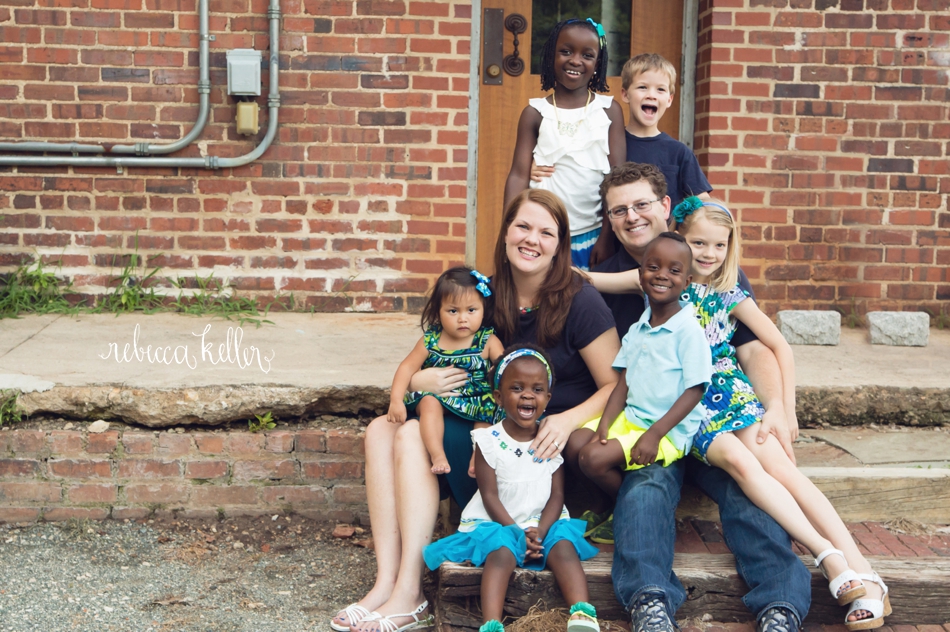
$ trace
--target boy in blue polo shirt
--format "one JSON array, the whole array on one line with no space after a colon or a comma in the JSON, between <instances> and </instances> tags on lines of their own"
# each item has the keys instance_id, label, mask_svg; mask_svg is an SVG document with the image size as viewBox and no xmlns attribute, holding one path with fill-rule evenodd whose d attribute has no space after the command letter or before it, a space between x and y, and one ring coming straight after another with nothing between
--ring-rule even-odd
<instances>
[{"instance_id":1,"label":"boy in blue polo shirt","mask_svg":"<svg viewBox=\"0 0 950 632\"><path fill-rule=\"evenodd\" d=\"M589 442L580 451L580 469L611 497L616 499L625 471L658 465L666 466L688 454L702 416L701 400L713 374L710 347L690 305L681 306L679 298L691 281L690 268L692 253L686 241L677 233L663 232L647 246L641 270L641 285L649 300L649 305L638 322L633 325L623 339L622 347L612 366L624 372L609 398L601 418L588 423L580 432L591 432Z\"/></svg>"}]
</instances>

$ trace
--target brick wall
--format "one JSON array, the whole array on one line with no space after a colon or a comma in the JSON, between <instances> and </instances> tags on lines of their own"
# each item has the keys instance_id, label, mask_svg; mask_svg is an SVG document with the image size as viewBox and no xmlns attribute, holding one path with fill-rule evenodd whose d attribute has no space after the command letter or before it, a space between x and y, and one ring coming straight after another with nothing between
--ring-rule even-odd
<instances>
[{"instance_id":1,"label":"brick wall","mask_svg":"<svg viewBox=\"0 0 950 632\"><path fill-rule=\"evenodd\" d=\"M282 0L281 126L277 142L258 163L219 172L161 169L145 170L0 168L0 272L36 257L63 264L61 271L86 293L99 293L135 246L170 277L214 274L264 302L292 292L302 308L400 310L417 304L435 274L463 260L471 4L446 0ZM857 309L950 309L950 260L948 72L950 65L950 0L703 0L700 4L696 148L713 184L739 214L745 244L742 260L767 311L788 307ZM197 0L2 0L0 17L0 140L168 141L185 134L197 114ZM265 0L212 0L212 121L190 154L241 155L257 144L232 132L233 102L225 93L224 50L240 46L267 50Z\"/></svg>"},{"instance_id":2,"label":"brick wall","mask_svg":"<svg viewBox=\"0 0 950 632\"><path fill-rule=\"evenodd\" d=\"M350 522L367 519L363 478L363 434L344 430L277 431L261 434L242 432L176 432L108 431L99 434L64 430L51 431L6 429L0 433L0 523L45 520L124 518L138 519L155 514L198 517L295 512L318 520Z\"/></svg>"},{"instance_id":3,"label":"brick wall","mask_svg":"<svg viewBox=\"0 0 950 632\"><path fill-rule=\"evenodd\" d=\"M759 297L770 312L786 307L852 310L889 309L928 309L935 313L950 308L950 213L946 202L950 187L950 138L948 72L950 65L950 2L946 0L701 0L700 5L696 148L713 185L738 213L744 241L743 262Z\"/></svg>"},{"instance_id":4,"label":"brick wall","mask_svg":"<svg viewBox=\"0 0 950 632\"><path fill-rule=\"evenodd\" d=\"M0 168L0 272L35 258L62 263L61 273L86 294L100 293L134 247L170 277L214 274L264 303L280 293L294 293L298 308L404 310L407 296L424 292L433 276L464 259L470 4L464 1L366 0L282 0L280 130L276 144L258 161L241 168L218 171L134 168L120 176L114 168ZM171 142L187 133L197 115L197 0L2 0L0 10L0 141ZM263 129L256 139L237 136L233 130L234 103L226 94L225 50L244 47L268 51L266 0L211 0L211 121L196 145L178 155L241 155L251 150L266 130L266 94L260 98Z\"/></svg>"}]
</instances>

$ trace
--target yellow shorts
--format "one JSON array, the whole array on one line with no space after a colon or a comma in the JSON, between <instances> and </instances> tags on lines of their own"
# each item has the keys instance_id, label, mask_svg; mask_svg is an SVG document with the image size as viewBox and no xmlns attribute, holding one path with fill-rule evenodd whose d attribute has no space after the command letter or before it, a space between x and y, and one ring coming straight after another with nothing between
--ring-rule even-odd
<instances>
[{"instance_id":1,"label":"yellow shorts","mask_svg":"<svg viewBox=\"0 0 950 632\"><path fill-rule=\"evenodd\" d=\"M617 439L621 445L628 462L625 470L633 470L640 469L646 466L637 464L629 465L629 457L632 449L640 437L645 434L646 430L628 421L624 410L617 418L611 426L608 432L608 439ZM685 456L684 452L680 450L665 435L659 442L656 461L666 467ZM582 427L596 432L601 418L595 418Z\"/></svg>"}]
</instances>

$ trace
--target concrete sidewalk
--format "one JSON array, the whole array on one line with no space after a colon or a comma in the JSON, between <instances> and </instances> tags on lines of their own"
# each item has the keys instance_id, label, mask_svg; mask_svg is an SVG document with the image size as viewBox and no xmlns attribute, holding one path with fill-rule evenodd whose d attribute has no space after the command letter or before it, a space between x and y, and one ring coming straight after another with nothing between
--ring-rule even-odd
<instances>
[{"instance_id":1,"label":"concrete sidewalk","mask_svg":"<svg viewBox=\"0 0 950 632\"><path fill-rule=\"evenodd\" d=\"M15 388L25 392L20 404L28 411L83 418L118 418L153 427L194 424L217 425L267 410L279 415L297 415L317 411L341 413L382 412L388 404L388 391L394 371L421 333L417 316L405 314L322 314L272 313L267 318L275 323L256 326L214 318L162 313L124 315L34 316L0 321L0 388ZM830 423L897 422L906 417L924 426L950 422L950 331L931 330L930 344L923 348L871 346L863 330L844 329L839 347L794 347L802 421L826 421Z\"/></svg>"}]
</instances>

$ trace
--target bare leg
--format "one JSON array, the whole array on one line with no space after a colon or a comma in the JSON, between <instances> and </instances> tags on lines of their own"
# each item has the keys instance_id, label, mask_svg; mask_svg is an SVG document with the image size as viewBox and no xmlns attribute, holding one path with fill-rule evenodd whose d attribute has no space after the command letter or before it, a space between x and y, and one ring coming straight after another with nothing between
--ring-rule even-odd
<instances>
[{"instance_id":1,"label":"bare leg","mask_svg":"<svg viewBox=\"0 0 950 632\"><path fill-rule=\"evenodd\" d=\"M509 549L502 547L488 555L484 563L481 585L481 603L483 615L483 622L494 620L501 621L503 614L503 608L509 580L517 564L514 556Z\"/></svg>"},{"instance_id":2,"label":"bare leg","mask_svg":"<svg viewBox=\"0 0 950 632\"><path fill-rule=\"evenodd\" d=\"M384 415L376 419L368 426L364 439L366 458L365 473L366 489L377 563L376 581L372 589L357 603L371 612L389 599L396 581L401 555L400 532L396 518L394 481L395 477L394 448L395 436L399 425L389 423ZM334 617L334 622L340 625L351 625L342 613Z\"/></svg>"},{"instance_id":3,"label":"bare leg","mask_svg":"<svg viewBox=\"0 0 950 632\"><path fill-rule=\"evenodd\" d=\"M572 432L562 454L572 476L566 476L566 483L573 486L572 493L580 492L585 500L583 509L589 509L595 513L599 514L612 508L616 495L610 496L604 492L601 488L584 473L580 463L580 452L590 441L594 435L593 431L585 428L581 428Z\"/></svg>"},{"instance_id":4,"label":"bare leg","mask_svg":"<svg viewBox=\"0 0 950 632\"><path fill-rule=\"evenodd\" d=\"M576 551L572 543L562 539L554 545L547 558L547 566L550 567L567 604L572 607L576 602L589 602L589 593L587 580ZM578 613L573 618L583 618Z\"/></svg>"},{"instance_id":5,"label":"bare leg","mask_svg":"<svg viewBox=\"0 0 950 632\"><path fill-rule=\"evenodd\" d=\"M447 473L451 470L443 447L444 433L444 420L442 404L435 396L424 396L417 406L421 431L422 440L432 462L431 472L437 474Z\"/></svg>"},{"instance_id":6,"label":"bare leg","mask_svg":"<svg viewBox=\"0 0 950 632\"><path fill-rule=\"evenodd\" d=\"M402 554L394 587L388 600L375 610L383 615L401 614L414 611L425 599L422 592L423 548L431 539L436 520L439 499L437 478L430 472L426 450L421 437L419 423L413 419L398 427L393 448L395 493L393 507L400 529ZM364 622L354 629L366 632L380 630L379 622ZM392 622L401 626L412 622L409 618L396 619Z\"/></svg>"},{"instance_id":7,"label":"bare leg","mask_svg":"<svg viewBox=\"0 0 950 632\"><path fill-rule=\"evenodd\" d=\"M626 468L627 456L620 442L616 439L609 439L605 445L598 442L589 443L580 450L579 465L582 472L602 490L612 498L616 499L623 480L623 473Z\"/></svg>"},{"instance_id":8,"label":"bare leg","mask_svg":"<svg viewBox=\"0 0 950 632\"><path fill-rule=\"evenodd\" d=\"M872 573L871 566L859 549L847 528L828 499L788 458L778 442L771 434L763 444L756 443L755 426L738 431L736 435L756 457L766 471L791 493L809 521L820 534L829 540L834 547L844 552L846 562L837 556L829 556L823 564L827 567L829 577L834 577L848 567L862 574ZM868 598L881 599L883 592L880 586L872 582L864 582ZM852 614L851 621L872 617L871 612L860 610ZM842 586L842 590L847 590L853 585L849 583Z\"/></svg>"}]
</instances>

